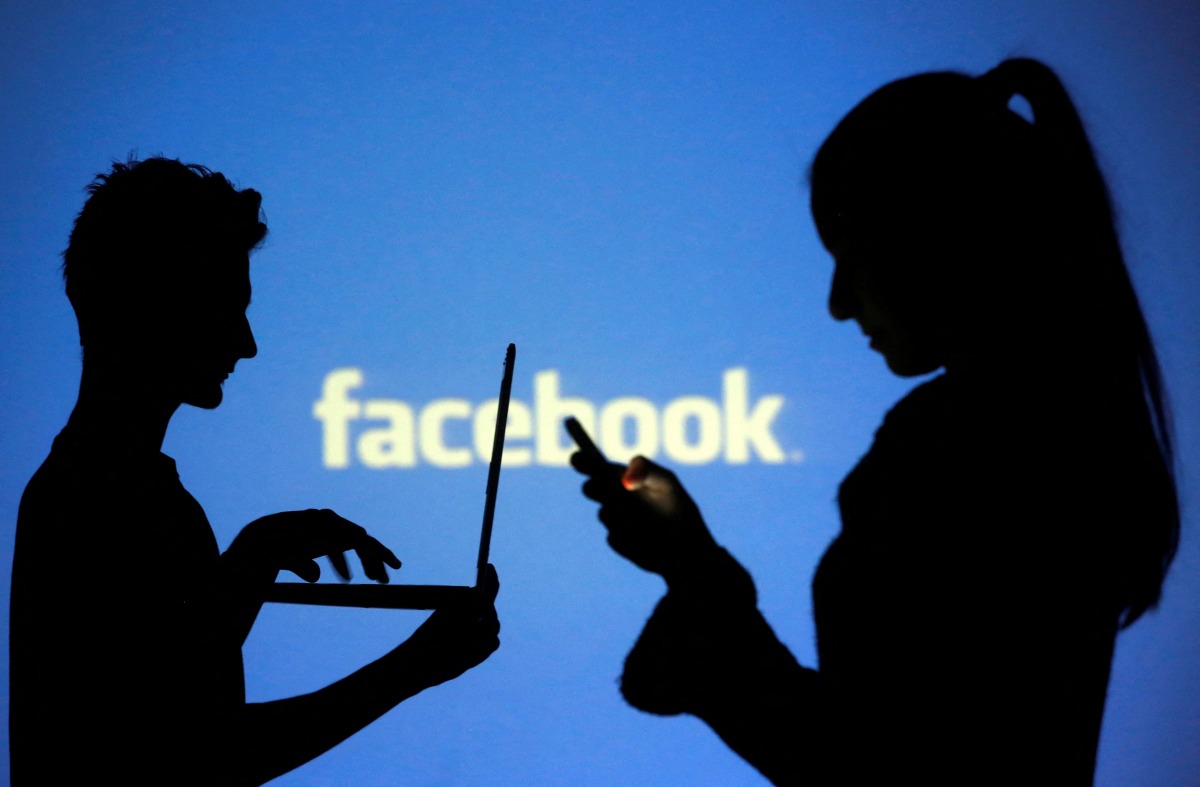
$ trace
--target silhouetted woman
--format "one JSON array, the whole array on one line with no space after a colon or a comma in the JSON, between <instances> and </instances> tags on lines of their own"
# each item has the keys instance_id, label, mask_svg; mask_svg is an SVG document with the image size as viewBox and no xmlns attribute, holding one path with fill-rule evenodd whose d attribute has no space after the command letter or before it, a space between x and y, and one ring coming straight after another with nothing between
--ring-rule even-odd
<instances>
[{"instance_id":1,"label":"silhouetted woman","mask_svg":"<svg viewBox=\"0 0 1200 787\"><path fill-rule=\"evenodd\" d=\"M870 449L839 487L842 529L821 560L811 584L820 669L800 667L757 612L751 578L711 537L694 504L670 472L637 457L628 468L597 465L576 453L575 467L591 476L583 491L597 501L614 550L667 580L668 589L626 662L621 691L634 706L658 714L694 713L773 782L784 784L1091 784L1116 633L1154 606L1177 543L1179 521L1165 406L1155 354L1119 248L1107 191L1078 115L1055 73L1036 61L1018 58L976 78L956 73L926 73L889 84L867 98L840 122L812 162L811 206L818 233L835 261L828 308L836 320L855 320L894 373L904 377L943 371L915 388L886 415ZM1030 120L1009 107L1014 96L1028 102Z\"/></svg>"}]
</instances>

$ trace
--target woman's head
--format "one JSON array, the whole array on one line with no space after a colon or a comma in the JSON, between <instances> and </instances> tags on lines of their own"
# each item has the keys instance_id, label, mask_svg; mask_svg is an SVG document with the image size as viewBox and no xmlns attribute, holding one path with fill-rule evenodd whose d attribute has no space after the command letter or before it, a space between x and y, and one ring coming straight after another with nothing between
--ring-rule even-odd
<instances>
[{"instance_id":1,"label":"woman's head","mask_svg":"<svg viewBox=\"0 0 1200 787\"><path fill-rule=\"evenodd\" d=\"M1167 415L1155 352L1118 243L1108 192L1080 118L1065 88L1051 69L1034 60L1014 58L977 77L948 72L926 73L889 83L866 98L841 121L818 151L810 171L812 213L820 238L836 262L828 307L836 319L856 319L895 372L906 376L959 367L1033 375L1073 405L1078 416L1118 419L1156 445L1163 484L1145 523L1117 537L1129 541L1132 568L1124 611L1128 623L1153 604L1178 539L1178 522ZM1014 96L1028 104L1030 118L1012 109Z\"/></svg>"},{"instance_id":2,"label":"woman's head","mask_svg":"<svg viewBox=\"0 0 1200 787\"><path fill-rule=\"evenodd\" d=\"M842 120L820 149L811 167L812 211L820 236L839 266L829 305L835 317L857 319L863 300L886 301L901 329L912 332L914 361L884 352L894 370L902 374L922 374L946 364L1009 364L1015 359L1052 356L1074 347L1083 315L1063 308L1069 297L1094 286L1103 267L1124 269L1113 230L1107 194L1096 168L1089 144L1065 91L1051 70L1032 60L1012 60L979 77L947 72L922 74L893 82L871 94ZM1015 95L1028 100L1033 116L1027 119L1009 106Z\"/></svg>"}]
</instances>

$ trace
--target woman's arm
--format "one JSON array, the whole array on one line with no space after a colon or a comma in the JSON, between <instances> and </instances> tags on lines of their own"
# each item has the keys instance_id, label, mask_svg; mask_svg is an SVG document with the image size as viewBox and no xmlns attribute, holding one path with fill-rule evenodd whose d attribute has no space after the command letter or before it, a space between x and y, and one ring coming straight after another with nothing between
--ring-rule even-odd
<instances>
[{"instance_id":1,"label":"woman's arm","mask_svg":"<svg viewBox=\"0 0 1200 787\"><path fill-rule=\"evenodd\" d=\"M590 476L583 493L602 505L598 516L607 528L612 549L642 568L664 576L669 588L625 662L621 688L626 701L643 711L664 715L688 713L703 719L729 747L776 784L821 783L828 768L834 722L820 675L799 665L758 611L752 577L713 539L694 502L671 472L638 456L626 467L599 463L582 452L571 458L577 470Z\"/></svg>"},{"instance_id":2,"label":"woman's arm","mask_svg":"<svg viewBox=\"0 0 1200 787\"><path fill-rule=\"evenodd\" d=\"M635 708L663 715L688 712L706 722L731 749L776 784L822 784L836 739L830 733L836 726L821 675L800 665L778 638L756 607L751 577L723 550L716 550L695 566L701 570L672 585L657 607L625 662L621 686L623 695Z\"/></svg>"}]
</instances>

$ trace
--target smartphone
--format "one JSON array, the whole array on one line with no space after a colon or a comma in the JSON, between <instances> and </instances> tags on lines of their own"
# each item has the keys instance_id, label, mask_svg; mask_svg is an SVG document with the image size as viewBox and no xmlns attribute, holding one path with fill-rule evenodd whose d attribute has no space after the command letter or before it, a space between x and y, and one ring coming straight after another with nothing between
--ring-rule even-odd
<instances>
[{"instance_id":1,"label":"smartphone","mask_svg":"<svg viewBox=\"0 0 1200 787\"><path fill-rule=\"evenodd\" d=\"M564 422L565 428L584 455L588 457L588 463L599 468L609 464L607 459L575 417L567 417Z\"/></svg>"}]
</instances>

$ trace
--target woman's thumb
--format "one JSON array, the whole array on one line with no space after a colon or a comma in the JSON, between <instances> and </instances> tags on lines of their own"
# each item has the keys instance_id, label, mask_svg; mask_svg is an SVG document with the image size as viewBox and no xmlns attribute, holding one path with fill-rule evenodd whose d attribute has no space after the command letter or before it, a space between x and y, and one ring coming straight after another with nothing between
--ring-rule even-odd
<instances>
[{"instance_id":1,"label":"woman's thumb","mask_svg":"<svg viewBox=\"0 0 1200 787\"><path fill-rule=\"evenodd\" d=\"M678 511L681 496L678 482L670 471L639 455L634 457L629 463L622 477L622 484L626 490L636 494L663 515L672 515Z\"/></svg>"}]
</instances>

